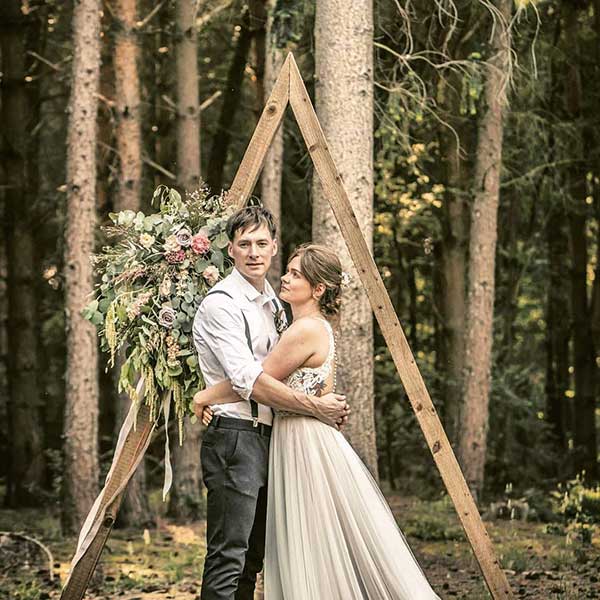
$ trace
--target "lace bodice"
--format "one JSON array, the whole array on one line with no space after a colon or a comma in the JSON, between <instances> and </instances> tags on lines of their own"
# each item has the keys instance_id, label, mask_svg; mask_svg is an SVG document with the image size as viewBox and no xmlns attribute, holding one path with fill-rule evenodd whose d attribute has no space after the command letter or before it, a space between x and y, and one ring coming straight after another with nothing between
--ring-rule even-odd
<instances>
[{"instance_id":1,"label":"lace bodice","mask_svg":"<svg viewBox=\"0 0 600 600\"><path fill-rule=\"evenodd\" d=\"M322 365L318 367L301 367L293 371L285 381L286 385L293 389L312 395L320 395L325 388L327 380L335 366L335 340L333 330L329 322L322 318L318 318L324 325L327 331L329 339L329 350L326 358ZM275 414L279 416L299 416L295 412L275 410Z\"/></svg>"}]
</instances>

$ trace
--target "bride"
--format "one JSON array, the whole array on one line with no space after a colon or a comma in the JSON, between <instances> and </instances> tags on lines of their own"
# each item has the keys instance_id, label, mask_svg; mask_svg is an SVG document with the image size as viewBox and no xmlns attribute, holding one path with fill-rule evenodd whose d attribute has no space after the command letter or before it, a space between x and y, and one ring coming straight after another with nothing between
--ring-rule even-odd
<instances>
[{"instance_id":1,"label":"bride","mask_svg":"<svg viewBox=\"0 0 600 600\"><path fill-rule=\"evenodd\" d=\"M270 446L269 472L264 579L266 600L422 600L439 599L425 578L374 479L340 431L314 418L287 412L276 411ZM338 313L341 297L342 268L338 257L324 245L304 244L293 252L282 280L280 298L290 304L294 320L262 365L266 373L305 393L319 396L335 389L335 340L330 320ZM227 380L195 395L195 402L203 412L203 423L208 424L212 417L209 405L241 401Z\"/></svg>"}]
</instances>

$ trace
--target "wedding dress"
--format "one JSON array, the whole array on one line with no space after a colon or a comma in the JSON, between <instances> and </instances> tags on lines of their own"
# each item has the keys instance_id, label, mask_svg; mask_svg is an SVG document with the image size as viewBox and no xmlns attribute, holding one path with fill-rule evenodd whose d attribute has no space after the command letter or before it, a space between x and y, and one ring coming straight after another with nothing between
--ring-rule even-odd
<instances>
[{"instance_id":1,"label":"wedding dress","mask_svg":"<svg viewBox=\"0 0 600 600\"><path fill-rule=\"evenodd\" d=\"M428 600L439 598L431 588L397 525L385 499L366 467L340 432L316 419L287 412L276 412L270 445L270 450L264 581L265 600ZM329 338L329 353L321 368L298 368L287 379L287 386L312 394L330 384L334 367L335 343L332 328L325 319L320 319L326 328Z\"/></svg>"}]
</instances>

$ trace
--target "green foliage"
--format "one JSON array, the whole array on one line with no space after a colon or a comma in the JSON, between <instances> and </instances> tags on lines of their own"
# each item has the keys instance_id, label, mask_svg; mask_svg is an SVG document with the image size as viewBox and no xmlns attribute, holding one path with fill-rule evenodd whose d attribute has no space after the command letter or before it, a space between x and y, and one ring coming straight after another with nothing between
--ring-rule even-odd
<instances>
[{"instance_id":1,"label":"green foliage","mask_svg":"<svg viewBox=\"0 0 600 600\"><path fill-rule=\"evenodd\" d=\"M562 518L566 526L567 542L578 542L585 545L591 543L600 523L600 486L593 487L586 487L583 475L580 475L564 484L559 484L557 490L552 493L556 511Z\"/></svg>"},{"instance_id":2,"label":"green foliage","mask_svg":"<svg viewBox=\"0 0 600 600\"><path fill-rule=\"evenodd\" d=\"M143 377L143 399L150 407L150 419L156 419L162 402L174 401L181 441L183 420L194 393L203 387L203 380L198 365L192 340L192 325L197 308L210 287L230 269L222 251L227 243L224 224L235 208L222 197L211 196L205 187L188 195L184 201L176 190L159 185L154 194L153 203L159 204L159 212L147 215L129 210L109 215L114 225L105 229L110 235L119 237L119 244L107 246L94 259L101 279L96 296L84 310L84 316L98 327L103 348L110 353L109 366L113 366L116 353L122 348L126 349L119 377L119 391L125 390L135 402L141 401L136 388L138 380Z\"/></svg>"}]
</instances>

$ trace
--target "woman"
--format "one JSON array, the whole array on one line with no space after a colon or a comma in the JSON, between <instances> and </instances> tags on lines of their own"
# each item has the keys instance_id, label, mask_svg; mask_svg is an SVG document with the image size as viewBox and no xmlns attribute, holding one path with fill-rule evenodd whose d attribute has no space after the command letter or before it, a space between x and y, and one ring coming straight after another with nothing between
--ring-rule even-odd
<instances>
[{"instance_id":1,"label":"woman","mask_svg":"<svg viewBox=\"0 0 600 600\"><path fill-rule=\"evenodd\" d=\"M270 449L265 568L265 600L423 600L437 599L410 550L377 484L340 431L314 418L278 411L273 426ZM335 343L333 330L328 320L338 313L341 298L342 270L338 257L323 245L307 244L298 248L292 255L282 282L280 298L290 304L294 320L263 364L266 373L286 382L288 386L317 396L335 389ZM195 400L201 407L238 400L227 381L195 395ZM210 409L203 412L203 423L208 424L211 418Z\"/></svg>"}]
</instances>

